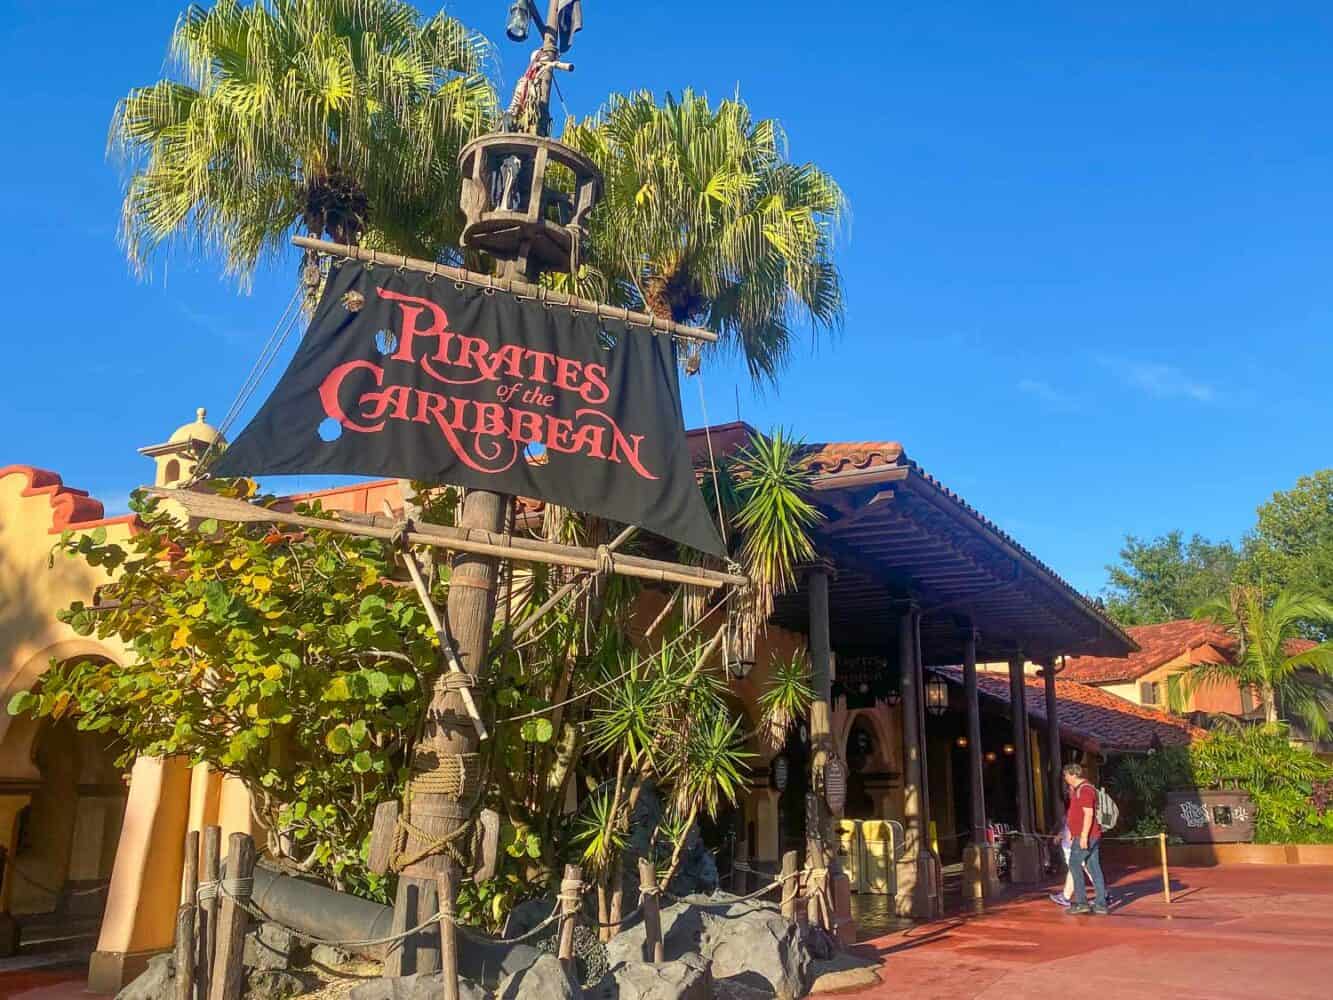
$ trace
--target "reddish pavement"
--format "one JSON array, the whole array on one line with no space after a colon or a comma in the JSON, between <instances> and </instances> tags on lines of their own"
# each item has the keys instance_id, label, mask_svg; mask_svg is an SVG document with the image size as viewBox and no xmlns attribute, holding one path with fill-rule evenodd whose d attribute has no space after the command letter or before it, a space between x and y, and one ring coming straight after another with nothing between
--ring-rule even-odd
<instances>
[{"instance_id":1,"label":"reddish pavement","mask_svg":"<svg viewBox=\"0 0 1333 1000\"><path fill-rule=\"evenodd\" d=\"M1043 896L1031 895L995 906L984 914L944 920L875 938L858 947L881 961L879 985L838 995L859 1000L1043 1000L1072 995L1109 1000L1218 1000L1261 997L1328 1000L1333 983L1333 867L1235 866L1172 870L1173 903L1168 907L1162 898L1160 871L1129 872L1114 883L1126 898L1106 917L1070 917Z\"/></svg>"}]
</instances>

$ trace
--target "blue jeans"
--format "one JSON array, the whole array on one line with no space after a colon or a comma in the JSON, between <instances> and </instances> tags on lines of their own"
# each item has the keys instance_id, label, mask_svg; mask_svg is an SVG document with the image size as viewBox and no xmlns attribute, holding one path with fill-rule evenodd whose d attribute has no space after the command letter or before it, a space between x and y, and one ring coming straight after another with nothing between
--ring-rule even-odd
<instances>
[{"instance_id":1,"label":"blue jeans","mask_svg":"<svg viewBox=\"0 0 1333 1000\"><path fill-rule=\"evenodd\" d=\"M1090 842L1087 850L1082 849L1077 840L1072 844L1069 862L1073 888L1072 902L1076 905L1086 905L1086 893L1084 877L1084 865L1092 880L1094 891L1094 906L1105 908L1107 904L1105 880L1100 861L1100 839Z\"/></svg>"}]
</instances>

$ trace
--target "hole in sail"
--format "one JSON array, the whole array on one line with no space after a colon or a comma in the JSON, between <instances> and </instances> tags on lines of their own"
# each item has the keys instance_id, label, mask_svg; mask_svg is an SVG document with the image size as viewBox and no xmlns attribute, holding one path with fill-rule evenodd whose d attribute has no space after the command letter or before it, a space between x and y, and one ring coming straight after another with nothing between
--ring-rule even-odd
<instances>
[{"instance_id":1,"label":"hole in sail","mask_svg":"<svg viewBox=\"0 0 1333 1000\"><path fill-rule=\"evenodd\" d=\"M525 453L527 461L535 463L545 462L547 458L547 449L545 445L537 442L529 442L525 448Z\"/></svg>"},{"instance_id":2,"label":"hole in sail","mask_svg":"<svg viewBox=\"0 0 1333 1000\"><path fill-rule=\"evenodd\" d=\"M332 418L325 418L319 425L317 429L318 434L321 439L326 442L331 442L335 441L341 437L343 429L340 423L336 420Z\"/></svg>"},{"instance_id":3,"label":"hole in sail","mask_svg":"<svg viewBox=\"0 0 1333 1000\"><path fill-rule=\"evenodd\" d=\"M388 355L396 351L398 344L398 336L387 330L381 329L375 335L375 341L377 349L382 355Z\"/></svg>"}]
</instances>

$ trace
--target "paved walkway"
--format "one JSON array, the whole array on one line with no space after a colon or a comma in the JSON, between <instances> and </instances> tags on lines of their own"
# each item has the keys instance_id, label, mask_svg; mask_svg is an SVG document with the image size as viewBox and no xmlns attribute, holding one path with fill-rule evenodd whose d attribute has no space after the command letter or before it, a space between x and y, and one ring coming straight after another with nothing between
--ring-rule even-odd
<instances>
[{"instance_id":1,"label":"paved walkway","mask_svg":"<svg viewBox=\"0 0 1333 1000\"><path fill-rule=\"evenodd\" d=\"M1107 917L1070 917L1043 895L1032 894L994 907L986 913L896 931L863 943L858 949L881 960L881 985L837 995L860 1000L1044 1000L1073 994L1107 1000L1249 1000L1256 996L1327 1000L1333 975L1333 868L1285 866L1238 866L1223 868L1177 869L1172 872L1174 902L1168 907L1162 898L1159 871L1128 872L1114 882L1124 899Z\"/></svg>"}]
</instances>

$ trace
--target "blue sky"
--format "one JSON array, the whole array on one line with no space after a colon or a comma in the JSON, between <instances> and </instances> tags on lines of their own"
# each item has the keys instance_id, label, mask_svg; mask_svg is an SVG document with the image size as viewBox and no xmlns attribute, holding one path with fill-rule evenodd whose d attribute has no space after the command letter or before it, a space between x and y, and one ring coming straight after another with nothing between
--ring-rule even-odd
<instances>
[{"instance_id":1,"label":"blue sky","mask_svg":"<svg viewBox=\"0 0 1333 1000\"><path fill-rule=\"evenodd\" d=\"M1125 533L1152 536L1174 528L1239 539L1264 498L1329 462L1333 239L1333 74L1329 57L1333 12L1315 3L851 3L588 2L564 96L575 113L591 112L611 90L696 88L718 97L740 91L757 113L782 119L794 158L817 160L845 186L854 214L840 247L850 308L840 337L797 356L778 391L753 392L736 366L714 362L705 369L708 415L717 422L741 416L762 428L785 424L810 440L892 440L1083 590L1097 591ZM7 210L0 250L11 313L3 335L15 363L0 398L0 461L42 465L117 507L151 469L134 449L161 440L203 404L216 416L226 410L288 297L295 258L258 274L248 295L219 278L215 263L182 251L160 258L149 282L132 277L114 240L122 176L104 154L106 127L117 96L159 77L177 2L117 4L4 0L0 28L0 102L8 135L0 175ZM447 9L497 40L506 84L527 53L503 39L504 0L467 0ZM696 385L684 385L688 422L701 419Z\"/></svg>"}]
</instances>

